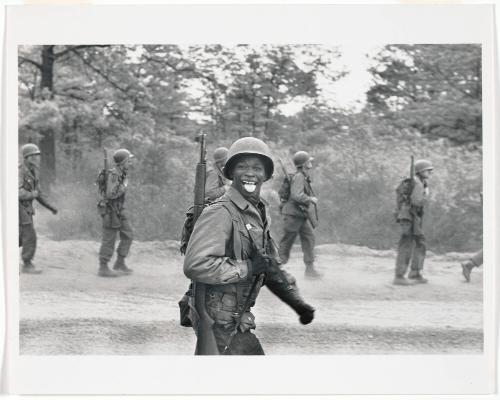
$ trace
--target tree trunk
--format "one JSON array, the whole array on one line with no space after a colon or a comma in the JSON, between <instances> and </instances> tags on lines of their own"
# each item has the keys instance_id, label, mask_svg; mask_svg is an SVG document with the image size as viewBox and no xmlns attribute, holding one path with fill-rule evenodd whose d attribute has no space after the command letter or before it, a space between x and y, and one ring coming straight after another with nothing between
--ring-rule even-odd
<instances>
[{"instance_id":1,"label":"tree trunk","mask_svg":"<svg viewBox=\"0 0 500 400\"><path fill-rule=\"evenodd\" d=\"M41 179L46 191L50 193L51 185L54 183L56 175L55 160L55 133L51 130L40 132L42 137L39 143L42 155L40 168L41 170ZM54 54L54 46L42 45L41 83L42 99L47 100L47 89L49 90L48 99L53 99L53 71L55 59Z\"/></svg>"},{"instance_id":2,"label":"tree trunk","mask_svg":"<svg viewBox=\"0 0 500 400\"><path fill-rule=\"evenodd\" d=\"M41 85L42 93L45 88L50 91L50 98L54 97L53 96L53 68L55 60L54 51L54 46L50 46L44 45L42 48L41 81Z\"/></svg>"}]
</instances>

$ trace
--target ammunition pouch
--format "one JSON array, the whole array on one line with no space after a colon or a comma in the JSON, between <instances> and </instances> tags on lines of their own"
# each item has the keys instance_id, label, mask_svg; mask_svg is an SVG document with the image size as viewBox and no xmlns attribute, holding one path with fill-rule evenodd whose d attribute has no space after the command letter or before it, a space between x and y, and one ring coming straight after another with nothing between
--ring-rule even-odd
<instances>
[{"instance_id":1,"label":"ammunition pouch","mask_svg":"<svg viewBox=\"0 0 500 400\"><path fill-rule=\"evenodd\" d=\"M408 204L402 204L400 208L395 211L395 218L397 223L404 221L404 220L411 221L413 220L412 207Z\"/></svg>"},{"instance_id":2,"label":"ammunition pouch","mask_svg":"<svg viewBox=\"0 0 500 400\"><path fill-rule=\"evenodd\" d=\"M187 292L186 292L178 303L179 307L180 315L180 325L184 327L194 327L197 322L197 314L194 307L194 297L193 292L192 285L191 283Z\"/></svg>"}]
</instances>

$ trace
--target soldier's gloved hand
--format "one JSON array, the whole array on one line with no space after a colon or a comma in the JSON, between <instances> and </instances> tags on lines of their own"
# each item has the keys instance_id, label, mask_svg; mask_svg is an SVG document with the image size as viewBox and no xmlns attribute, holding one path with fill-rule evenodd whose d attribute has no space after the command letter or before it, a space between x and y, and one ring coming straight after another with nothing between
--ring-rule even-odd
<instances>
[{"instance_id":1,"label":"soldier's gloved hand","mask_svg":"<svg viewBox=\"0 0 500 400\"><path fill-rule=\"evenodd\" d=\"M314 318L314 315L315 309L311 306L309 304L303 303L296 310L299 315L299 319L300 323L306 325L312 322Z\"/></svg>"},{"instance_id":2,"label":"soldier's gloved hand","mask_svg":"<svg viewBox=\"0 0 500 400\"><path fill-rule=\"evenodd\" d=\"M39 194L39 191L35 189L34 191L33 189L32 195L35 200L38 196Z\"/></svg>"},{"instance_id":3,"label":"soldier's gloved hand","mask_svg":"<svg viewBox=\"0 0 500 400\"><path fill-rule=\"evenodd\" d=\"M262 252L255 249L251 256L252 266L252 275L259 275L267 272L272 263L272 258L266 255Z\"/></svg>"}]
</instances>

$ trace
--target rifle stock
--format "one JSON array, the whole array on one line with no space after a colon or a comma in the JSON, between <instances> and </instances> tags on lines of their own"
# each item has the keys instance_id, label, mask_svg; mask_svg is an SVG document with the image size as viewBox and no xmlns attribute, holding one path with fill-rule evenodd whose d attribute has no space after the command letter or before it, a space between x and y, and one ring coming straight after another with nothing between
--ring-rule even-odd
<instances>
[{"instance_id":1,"label":"rifle stock","mask_svg":"<svg viewBox=\"0 0 500 400\"><path fill-rule=\"evenodd\" d=\"M213 331L214 322L207 312L205 304L206 290L206 285L201 282L193 282L194 290L195 308L199 318L196 328L197 340L195 355L220 355ZM204 207L206 172L206 147L205 138L206 134L202 133L199 137L200 147L200 159L196 167L194 202L193 214L194 212L193 224L195 224Z\"/></svg>"}]
</instances>

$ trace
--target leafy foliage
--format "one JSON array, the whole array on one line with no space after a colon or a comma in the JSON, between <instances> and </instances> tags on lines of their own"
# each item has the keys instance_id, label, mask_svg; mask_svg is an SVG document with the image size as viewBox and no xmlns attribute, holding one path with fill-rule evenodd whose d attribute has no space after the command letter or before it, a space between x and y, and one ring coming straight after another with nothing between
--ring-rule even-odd
<instances>
[{"instance_id":1,"label":"leafy foliage","mask_svg":"<svg viewBox=\"0 0 500 400\"><path fill-rule=\"evenodd\" d=\"M291 155L298 150L309 150L315 157L314 186L318 192L321 223L317 236L318 242L339 242L386 248L394 246L399 232L393 220L394 190L409 168L410 155L431 160L437 168L431 184L432 198L425 224L430 248L437 250L474 250L481 246L482 213L478 193L481 189L481 77L480 47L475 45L441 45L387 46L373 61L374 84L367 93L366 107L359 112L332 108L323 92L324 81L335 82L348 73L335 64L340 55L336 48L320 45L204 46L147 45L141 46L91 45L59 46L22 46L19 51L19 142L35 141L43 145L42 176L47 177L61 211L61 215L43 222L57 238L84 237L95 238L100 236L100 221L95 209L97 190L94 184L97 173L102 167L102 149L129 148L138 158L131 175L127 203L138 240L178 239L185 212L192 201L194 172L198 151L194 138L202 130L208 133L209 153L218 146L228 147L238 137L250 135L262 138L270 145L275 156L283 159L291 170ZM281 219L278 213L278 191L282 176L277 167L276 178L264 187L264 195L269 202L275 236L280 237ZM300 111L291 116L283 108L294 102L304 105Z\"/></svg>"}]
</instances>

